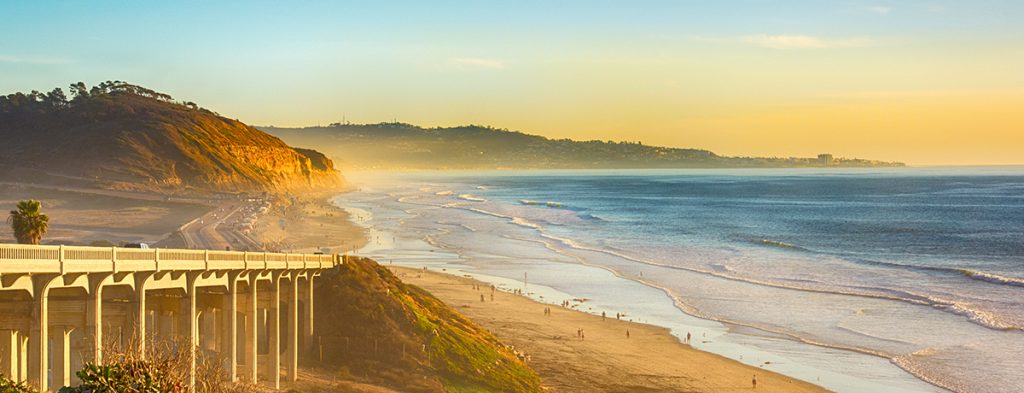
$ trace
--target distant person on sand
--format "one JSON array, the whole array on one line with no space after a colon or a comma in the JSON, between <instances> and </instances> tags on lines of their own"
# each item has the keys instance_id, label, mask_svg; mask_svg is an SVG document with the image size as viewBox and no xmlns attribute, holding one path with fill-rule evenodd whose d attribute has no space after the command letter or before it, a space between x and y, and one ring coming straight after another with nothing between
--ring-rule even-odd
<instances>
[{"instance_id":1,"label":"distant person on sand","mask_svg":"<svg viewBox=\"0 0 1024 393\"><path fill-rule=\"evenodd\" d=\"M752 380L752 388L755 389L756 389L757 383L757 378L756 374L754 374Z\"/></svg>"},{"instance_id":2,"label":"distant person on sand","mask_svg":"<svg viewBox=\"0 0 1024 393\"><path fill-rule=\"evenodd\" d=\"M686 336L686 343L690 343L691 339L691 334L689 331Z\"/></svg>"},{"instance_id":3,"label":"distant person on sand","mask_svg":"<svg viewBox=\"0 0 1024 393\"><path fill-rule=\"evenodd\" d=\"M603 322L606 318L606 314L603 310L602 312L602 320Z\"/></svg>"},{"instance_id":4,"label":"distant person on sand","mask_svg":"<svg viewBox=\"0 0 1024 393\"><path fill-rule=\"evenodd\" d=\"M484 295L482 293L480 296L480 301L483 302L485 301Z\"/></svg>"},{"instance_id":5,"label":"distant person on sand","mask_svg":"<svg viewBox=\"0 0 1024 393\"><path fill-rule=\"evenodd\" d=\"M627 339L630 338L630 332L627 328L626 330L626 335Z\"/></svg>"}]
</instances>

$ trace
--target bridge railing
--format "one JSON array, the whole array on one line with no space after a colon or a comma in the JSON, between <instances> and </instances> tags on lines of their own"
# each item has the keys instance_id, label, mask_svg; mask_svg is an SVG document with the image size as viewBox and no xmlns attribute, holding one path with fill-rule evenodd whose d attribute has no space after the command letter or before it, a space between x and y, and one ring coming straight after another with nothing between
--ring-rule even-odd
<instances>
[{"instance_id":1,"label":"bridge railing","mask_svg":"<svg viewBox=\"0 0 1024 393\"><path fill-rule=\"evenodd\" d=\"M0 244L0 273L57 273L98 272L163 271L175 270L308 269L323 269L335 266L342 261L337 255L206 250L172 249L147 249L108 247L64 246L9 244Z\"/></svg>"}]
</instances>

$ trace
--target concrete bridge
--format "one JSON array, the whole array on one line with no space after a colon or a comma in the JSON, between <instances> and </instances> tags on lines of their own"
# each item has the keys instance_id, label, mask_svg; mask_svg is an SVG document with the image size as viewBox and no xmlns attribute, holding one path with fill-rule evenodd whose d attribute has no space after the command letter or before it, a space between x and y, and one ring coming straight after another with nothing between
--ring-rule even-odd
<instances>
[{"instance_id":1,"label":"concrete bridge","mask_svg":"<svg viewBox=\"0 0 1024 393\"><path fill-rule=\"evenodd\" d=\"M299 351L311 351L314 345L313 304L313 279L322 271L343 263L338 255L160 249L16 245L0 244L0 373L47 392L78 382L75 373L87 362L102 362L104 351L133 349L145 357L147 344L173 339L177 348L194 348L185 355L192 362L190 384L195 387L197 353L223 361L229 381L247 380L280 389L282 377L296 381Z\"/></svg>"}]
</instances>

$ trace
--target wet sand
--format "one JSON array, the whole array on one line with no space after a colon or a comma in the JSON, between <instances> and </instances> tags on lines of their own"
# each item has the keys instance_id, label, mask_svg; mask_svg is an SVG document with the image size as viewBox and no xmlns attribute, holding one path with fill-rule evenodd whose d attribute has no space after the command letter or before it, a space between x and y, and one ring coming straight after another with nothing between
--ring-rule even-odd
<instances>
[{"instance_id":1,"label":"wet sand","mask_svg":"<svg viewBox=\"0 0 1024 393\"><path fill-rule=\"evenodd\" d=\"M815 385L751 366L717 355L697 350L679 342L667 329L655 326L616 320L613 315L605 318L552 305L543 304L515 294L495 290L494 301L490 301L490 287L472 279L437 272L398 267L391 268L404 281L429 291L447 304L496 334L504 343L513 345L530 356L529 364L539 373L550 390L556 392L820 392L827 391ZM756 390L752 387L751 380L756 373L758 382ZM584 339L577 338L577 329L583 329ZM551 307L551 316L545 316L544 307ZM480 283L480 291L473 288L476 283ZM479 301L482 293L486 301Z\"/></svg>"}]
</instances>

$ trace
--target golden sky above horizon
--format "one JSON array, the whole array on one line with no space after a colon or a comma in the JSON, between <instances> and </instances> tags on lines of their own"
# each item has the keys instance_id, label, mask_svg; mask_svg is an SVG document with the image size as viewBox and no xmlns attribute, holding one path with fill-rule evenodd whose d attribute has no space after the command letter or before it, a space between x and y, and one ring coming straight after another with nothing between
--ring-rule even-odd
<instances>
[{"instance_id":1,"label":"golden sky above horizon","mask_svg":"<svg viewBox=\"0 0 1024 393\"><path fill-rule=\"evenodd\" d=\"M641 141L646 144L708 149L723 155L810 156L825 152L839 156L900 161L913 165L1024 165L1024 23L1024 2L1009 0L921 0L891 1L729 0L706 2L647 0L632 2L568 0L564 2L311 2L299 4L257 3L244 8L229 4L120 4L115 8L76 4L17 3L0 6L10 22L0 26L0 36L11 38L0 51L0 92L47 90L78 81L126 80L187 100L253 125L306 126L336 122L372 123L396 120L428 127L479 124L559 138ZM119 25L100 25L81 33L75 24L88 19L119 20Z\"/></svg>"}]
</instances>

